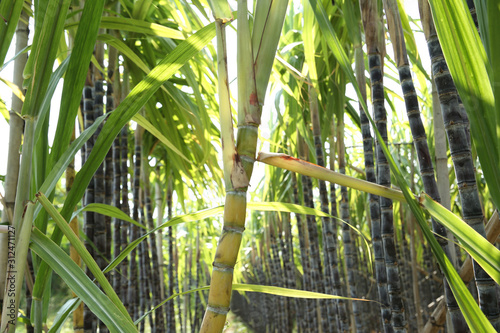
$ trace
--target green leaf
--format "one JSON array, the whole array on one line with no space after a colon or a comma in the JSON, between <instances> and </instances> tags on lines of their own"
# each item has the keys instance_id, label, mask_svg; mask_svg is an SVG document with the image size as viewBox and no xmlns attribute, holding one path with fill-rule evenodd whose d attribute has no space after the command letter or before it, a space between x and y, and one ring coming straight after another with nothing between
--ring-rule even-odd
<instances>
[{"instance_id":1,"label":"green leaf","mask_svg":"<svg viewBox=\"0 0 500 333\"><path fill-rule=\"evenodd\" d=\"M490 277L500 284L500 251L486 239L480 235L472 228L454 214L435 201L426 194L422 193L420 200L422 204L429 212L432 216L436 218L453 233L460 243L471 256L480 264Z\"/></svg>"},{"instance_id":2,"label":"green leaf","mask_svg":"<svg viewBox=\"0 0 500 333\"><path fill-rule=\"evenodd\" d=\"M104 2L100 0L90 0L85 2L80 23L80 27L76 34L74 42L74 47L72 51L68 66L67 74L64 81L61 102L61 111L59 115L55 136L58 140L55 140L51 151L50 160L50 166L54 165L68 146L70 141L71 135L74 129L74 124L81 98L84 85L98 32L104 6Z\"/></svg>"},{"instance_id":3,"label":"green leaf","mask_svg":"<svg viewBox=\"0 0 500 333\"><path fill-rule=\"evenodd\" d=\"M341 296L327 294L308 291L278 287L270 286L247 284L233 284L233 290L243 291L248 292L257 292L280 296L297 298L314 299L339 299L360 301L373 302L377 302L371 300L345 297Z\"/></svg>"},{"instance_id":4,"label":"green leaf","mask_svg":"<svg viewBox=\"0 0 500 333\"><path fill-rule=\"evenodd\" d=\"M134 53L132 49L119 39L110 35L106 34L97 35L97 39L113 47L130 60L143 71L147 74L150 72L150 69L146 63L135 53Z\"/></svg>"},{"instance_id":5,"label":"green leaf","mask_svg":"<svg viewBox=\"0 0 500 333\"><path fill-rule=\"evenodd\" d=\"M143 229L147 230L147 227L138 222L134 220L120 209L116 207L104 204L96 203L91 203L82 208L78 210L73 214L72 218L78 215L83 211L93 212L112 217L125 221L129 222Z\"/></svg>"},{"instance_id":6,"label":"green leaf","mask_svg":"<svg viewBox=\"0 0 500 333\"><path fill-rule=\"evenodd\" d=\"M232 284L232 290L248 292L258 292L272 295L305 299L340 299L356 301L372 302L379 303L376 301L366 299L352 298L308 291L286 288L262 285L244 284L236 284ZM205 286L203 287L195 288L187 291L174 294L169 297L154 307L134 322L136 326L150 314L169 301L177 297L210 289L210 286Z\"/></svg>"},{"instance_id":7,"label":"green leaf","mask_svg":"<svg viewBox=\"0 0 500 333\"><path fill-rule=\"evenodd\" d=\"M113 29L119 31L125 31L132 32L141 33L153 36L169 38L174 39L185 39L185 38L181 31L170 28L154 23L147 22L142 20L138 20L129 18L119 17L114 17L110 16L108 17L102 17L99 28L104 29ZM67 24L65 28L68 29L78 26L79 22L72 22L74 23Z\"/></svg>"},{"instance_id":8,"label":"green leaf","mask_svg":"<svg viewBox=\"0 0 500 333\"><path fill-rule=\"evenodd\" d=\"M130 318L124 315L116 306L87 276L83 270L57 245L39 230L35 228L32 233L32 242L30 246L32 250L58 274L69 287L108 328L113 332L137 332L136 327L131 323Z\"/></svg>"},{"instance_id":9,"label":"green leaf","mask_svg":"<svg viewBox=\"0 0 500 333\"><path fill-rule=\"evenodd\" d=\"M106 114L96 119L93 124L89 127L75 140L71 144L63 154L51 170L45 179L43 185L37 190L48 196L51 194L58 182L62 175L66 170L67 166L73 161L75 154L80 151L80 150L88 139L93 135L100 125L110 114ZM35 213L35 217L40 210L40 206L37 206Z\"/></svg>"},{"instance_id":10,"label":"green leaf","mask_svg":"<svg viewBox=\"0 0 500 333\"><path fill-rule=\"evenodd\" d=\"M470 328L478 332L488 332L493 329L488 321L466 288L455 270L434 237L425 220L422 209L411 192L409 186L391 155L388 149L379 133L364 101L360 91L348 58L341 46L323 7L317 0L309 0L313 8L324 37L337 60L356 90L360 102L371 124L383 151L387 158L392 172L396 178L405 198L418 222L427 240L431 244L431 248L445 276L448 280L453 293L459 305Z\"/></svg>"},{"instance_id":11,"label":"green leaf","mask_svg":"<svg viewBox=\"0 0 500 333\"><path fill-rule=\"evenodd\" d=\"M319 210L313 208L295 204L278 202L247 202L247 208L252 210L265 211L293 212L294 213L301 214L314 215L322 217L330 217L332 216Z\"/></svg>"},{"instance_id":12,"label":"green leaf","mask_svg":"<svg viewBox=\"0 0 500 333\"><path fill-rule=\"evenodd\" d=\"M1 16L0 21L6 21L4 22L0 22L0 67L2 67L10 45L19 20L23 6L24 0L14 0L12 1L4 1L0 2L0 14Z\"/></svg>"},{"instance_id":13,"label":"green leaf","mask_svg":"<svg viewBox=\"0 0 500 333\"><path fill-rule=\"evenodd\" d=\"M173 226L182 223L198 221L207 218L212 217L222 212L225 206L219 206L217 207L203 210L193 213L177 216L144 234L144 235L131 242L120 254L113 259L109 265L105 268L103 272L106 273L114 269L123 259L127 257L130 252L135 248L146 238L150 235L161 229Z\"/></svg>"},{"instance_id":14,"label":"green leaf","mask_svg":"<svg viewBox=\"0 0 500 333\"><path fill-rule=\"evenodd\" d=\"M215 24L209 24L180 44L171 52L138 84L134 88L126 98L125 98L111 115L106 123L103 127L89 158L75 178L74 186L66 198L61 214L66 221L70 218L74 208L81 199L85 190L98 167L102 163L114 140L123 127L145 104L158 89L165 82L197 53L211 41L215 34ZM46 282L49 270L46 264L42 263L39 269L38 278L35 283L33 295L40 295ZM62 235L60 230L56 229L51 237L57 245L61 241Z\"/></svg>"},{"instance_id":15,"label":"green leaf","mask_svg":"<svg viewBox=\"0 0 500 333\"><path fill-rule=\"evenodd\" d=\"M81 304L81 300L77 297L70 299L63 304L63 305L57 312L52 325L48 332L49 333L56 333L60 332L61 329L65 322L68 318L73 312Z\"/></svg>"},{"instance_id":16,"label":"green leaf","mask_svg":"<svg viewBox=\"0 0 500 333\"><path fill-rule=\"evenodd\" d=\"M182 158L188 162L190 162L190 160L181 153L164 135L145 118L141 115L136 113L132 119L132 120L136 121L139 125L149 132L157 138L163 143L171 150Z\"/></svg>"},{"instance_id":17,"label":"green leaf","mask_svg":"<svg viewBox=\"0 0 500 333\"><path fill-rule=\"evenodd\" d=\"M43 22L39 29L35 28L35 34L31 52L26 67L27 73L25 73L29 80L28 88L22 111L22 115L37 117L49 83L50 78L52 74L52 70L61 36L63 32L63 27L69 5L71 0L49 0ZM29 68L32 67L32 72Z\"/></svg>"},{"instance_id":18,"label":"green leaf","mask_svg":"<svg viewBox=\"0 0 500 333\"><path fill-rule=\"evenodd\" d=\"M126 309L107 279L102 272L92 256L88 251L83 243L80 239L74 232L66 221L48 199L42 193L38 192L36 196L38 201L39 201L60 229L68 239L83 261L99 283L102 289L128 322L129 323L133 323Z\"/></svg>"}]
</instances>

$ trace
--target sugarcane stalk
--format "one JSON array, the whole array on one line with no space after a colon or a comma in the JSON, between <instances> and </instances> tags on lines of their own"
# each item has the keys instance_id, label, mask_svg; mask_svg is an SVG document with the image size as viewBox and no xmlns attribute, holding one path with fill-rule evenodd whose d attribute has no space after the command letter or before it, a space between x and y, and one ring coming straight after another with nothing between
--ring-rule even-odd
<instances>
[{"instance_id":1,"label":"sugarcane stalk","mask_svg":"<svg viewBox=\"0 0 500 333\"><path fill-rule=\"evenodd\" d=\"M227 70L225 27L232 15L229 6L224 2L216 2L224 7L223 11L215 11L218 61L218 86L224 176L226 194L224 214L224 226L216 252L206 312L201 327L201 332L222 332L229 309L232 285L233 270L237 258L245 223L246 211L246 194L254 164L261 111L261 106L263 102L288 2L276 1L268 6L257 4L255 19L253 26L255 31L251 37L248 19L247 0L239 0L238 5L239 10L238 23L238 134L236 148L234 142ZM258 39L258 48L252 47ZM214 7L214 1L210 4Z\"/></svg>"},{"instance_id":2,"label":"sugarcane stalk","mask_svg":"<svg viewBox=\"0 0 500 333\"><path fill-rule=\"evenodd\" d=\"M150 236L151 246L152 278L152 287L153 305L155 306L161 303L163 299L160 298L161 292L161 285L163 282L163 276L161 268L159 264L157 248L156 235ZM143 173L143 177L145 200L146 215L147 225L150 230L154 229L153 210L151 200L149 176L149 170L148 169ZM157 332L164 332L165 326L165 318L162 306L155 311L155 326ZM147 164L143 166L147 169Z\"/></svg>"},{"instance_id":3,"label":"sugarcane stalk","mask_svg":"<svg viewBox=\"0 0 500 333\"><path fill-rule=\"evenodd\" d=\"M419 1L420 13L431 59L432 71L435 82L442 111L442 114L456 176L460 199L461 199L463 220L482 236L486 237L484 225L484 215L482 209L477 186L474 163L468 141L467 124L464 120L457 91L443 54L430 12L430 8L428 2ZM500 312L497 300L497 286L480 265L474 261L475 280L478 292L480 308L489 320L495 329L500 330Z\"/></svg>"},{"instance_id":4,"label":"sugarcane stalk","mask_svg":"<svg viewBox=\"0 0 500 333\"><path fill-rule=\"evenodd\" d=\"M385 332L391 332L393 327L389 324L391 315L387 290L387 278L381 237L380 222L380 215L379 196L370 193L368 196L369 200L369 209L371 224L371 233L374 251L375 265L375 274L380 305L382 323ZM376 178L374 164L373 141L371 134L369 121L360 102L359 107L362 137L363 139L363 149L366 178L368 182L376 183ZM364 58L362 49L360 44L355 47L355 56L356 76L361 93L366 105L366 86Z\"/></svg>"},{"instance_id":5,"label":"sugarcane stalk","mask_svg":"<svg viewBox=\"0 0 500 333\"><path fill-rule=\"evenodd\" d=\"M338 295L339 291L333 288L339 284L337 280L339 275L338 271L336 251L337 251L337 243L334 237L334 230L335 226L329 217L321 217L323 233L325 269L326 276L325 281L326 282L325 289L326 293L331 294L334 292ZM318 99L316 90L309 84L309 100L311 120L315 149L316 161L319 166L325 167L323 143L321 137L321 131L319 110ZM340 307L337 317L333 301L327 301L328 319L330 323L336 322L338 327L339 323L344 331L348 331L350 326L349 322L343 314L346 313L344 302L337 303L337 307ZM329 209L328 195L325 182L321 180L318 181L320 195L321 209L323 212L328 213ZM330 328L323 323L323 330L326 331Z\"/></svg>"},{"instance_id":6,"label":"sugarcane stalk","mask_svg":"<svg viewBox=\"0 0 500 333\"><path fill-rule=\"evenodd\" d=\"M359 271L357 268L358 264L355 240L352 239L351 228L349 225L351 221L350 217L349 200L348 192L346 186L341 186L340 217L344 222L342 226L342 236L344 248L344 260L346 265L348 286L350 293L350 297L359 297ZM344 127L343 112L338 119L338 133L337 137L338 145L338 156L339 170L341 174L345 174L345 155L344 132ZM357 302L351 302L355 326L358 333L364 332L364 328L362 324L361 313L361 304Z\"/></svg>"},{"instance_id":7,"label":"sugarcane stalk","mask_svg":"<svg viewBox=\"0 0 500 333\"><path fill-rule=\"evenodd\" d=\"M168 255L169 262L168 267L168 295L173 295L176 289L175 287L177 280L174 276L175 259L174 256L174 248L173 227L169 227L167 233ZM173 300L167 304L167 329L168 333L175 333L176 326L175 309L175 304ZM167 182L168 182L167 189L167 216L169 220L173 218L172 205L172 179L169 175Z\"/></svg>"},{"instance_id":8,"label":"sugarcane stalk","mask_svg":"<svg viewBox=\"0 0 500 333\"><path fill-rule=\"evenodd\" d=\"M299 239L299 244L301 257L301 261L304 272L302 276L302 286L305 291L307 288L311 288L312 283L310 280L310 261L309 248L306 244L306 240L307 236L302 221L303 215L297 214L295 215L296 219ZM311 330L313 325L311 324L310 320L316 317L307 316L306 318L297 317L297 326L305 330ZM296 174L292 171L293 193L293 199L295 204L299 205L300 201L298 191L297 179ZM311 303L310 300L301 300L297 302L306 308L306 312L309 313L309 308Z\"/></svg>"},{"instance_id":9,"label":"sugarcane stalk","mask_svg":"<svg viewBox=\"0 0 500 333\"><path fill-rule=\"evenodd\" d=\"M135 145L134 152L135 156L132 187L133 201L133 206L132 217L135 221L139 220L140 200L140 187L141 167L142 157L141 159L142 139L143 129L139 125L136 129L134 134L135 138ZM138 277L137 248L131 251L130 256L128 290L127 298L128 308L132 318L137 318L140 316L139 311L139 300L140 290ZM139 229L136 225L132 225L130 232L130 241L133 241L139 237Z\"/></svg>"},{"instance_id":10,"label":"sugarcane stalk","mask_svg":"<svg viewBox=\"0 0 500 333\"><path fill-rule=\"evenodd\" d=\"M21 113L23 102L18 98L16 94L12 94L12 100L11 109L9 113L10 118L9 123L9 142L7 160L7 172L5 176L4 189L4 209L2 212L1 225L12 225L14 205L19 174L19 150L21 143L24 122L16 113ZM0 300L3 300L4 295L7 261L7 235L2 233L0 236ZM28 18L26 13L22 10L21 17L18 23L16 33L16 54L27 46L29 30L26 23ZM14 70L13 83L22 87L23 79L23 70L27 61L27 56L19 55L14 62Z\"/></svg>"},{"instance_id":11,"label":"sugarcane stalk","mask_svg":"<svg viewBox=\"0 0 500 333\"><path fill-rule=\"evenodd\" d=\"M316 232L316 237L311 237L310 233L315 231L317 228L315 218L310 216L305 216L305 220L303 226L305 238L305 243L307 248L308 260L303 268L308 282L307 287L312 291L318 292L318 286L319 274L318 272L319 266L317 262L319 258L319 246L318 242L317 231ZM311 331L319 330L320 325L317 313L318 304L317 300L307 300L307 316L308 326ZM302 191L304 205L310 207L313 205L312 198L311 179L305 175L301 175ZM299 156L306 159L309 154L309 152L303 138L298 135L298 150Z\"/></svg>"},{"instance_id":12,"label":"sugarcane stalk","mask_svg":"<svg viewBox=\"0 0 500 333\"><path fill-rule=\"evenodd\" d=\"M390 34L393 42L395 57L405 101L407 113L418 159L423 184L425 190L435 201L440 202L440 197L429 150L426 139L426 135L422 120L420 116L420 111L417 97L414 85L412 80L403 32L396 1L392 0L384 0L384 4L387 16L387 20ZM451 318L455 332L464 332L468 331L468 327L455 299L446 279L444 280L444 291L446 302ZM432 226L434 233L440 236L436 238L448 258L452 258L449 250L447 238L448 234L445 227L432 218Z\"/></svg>"}]
</instances>

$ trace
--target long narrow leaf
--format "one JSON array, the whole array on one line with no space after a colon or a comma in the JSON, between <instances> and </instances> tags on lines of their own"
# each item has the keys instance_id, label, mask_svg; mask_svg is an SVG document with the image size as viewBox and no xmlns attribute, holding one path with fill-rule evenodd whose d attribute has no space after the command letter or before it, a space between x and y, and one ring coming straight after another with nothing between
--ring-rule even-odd
<instances>
[{"instance_id":1,"label":"long narrow leaf","mask_svg":"<svg viewBox=\"0 0 500 333\"><path fill-rule=\"evenodd\" d=\"M438 203L433 200L427 194L423 193L420 198L421 202L426 209L454 234L468 253L479 263L492 279L499 283L500 283L500 251L492 244L480 235L472 228L461 220L461 219Z\"/></svg>"},{"instance_id":2,"label":"long narrow leaf","mask_svg":"<svg viewBox=\"0 0 500 333\"><path fill-rule=\"evenodd\" d=\"M113 17L102 17L100 24L100 28L105 29L114 29L120 31L125 31L148 34L149 35L168 38L175 39L185 39L185 38L181 31L170 28L154 23L129 18L119 17ZM79 24L79 22L74 22L66 25L66 29L72 28Z\"/></svg>"},{"instance_id":3,"label":"long narrow leaf","mask_svg":"<svg viewBox=\"0 0 500 333\"><path fill-rule=\"evenodd\" d=\"M36 196L38 200L55 222L60 229L68 239L88 268L93 274L103 290L128 321L129 323L133 323L126 309L123 304L97 264L92 256L88 251L83 243L73 231L69 225L52 204L40 191Z\"/></svg>"},{"instance_id":4,"label":"long narrow leaf","mask_svg":"<svg viewBox=\"0 0 500 333\"><path fill-rule=\"evenodd\" d=\"M75 206L82 197L84 192L95 172L104 159L111 146L114 139L124 126L145 104L149 99L158 89L166 81L178 70L213 39L215 32L215 28L214 24L209 24L180 44L170 53L138 84L134 88L111 115L109 119L103 127L91 153L86 163L77 175L72 189L69 193L65 201L61 214L65 220L69 219ZM34 287L33 293L38 296L42 291L46 282L49 271L48 266L42 263L39 270L38 277ZM57 245L61 240L62 234L60 230L56 229L51 237Z\"/></svg>"},{"instance_id":5,"label":"long narrow leaf","mask_svg":"<svg viewBox=\"0 0 500 333\"><path fill-rule=\"evenodd\" d=\"M83 271L63 250L40 231L35 228L32 234L32 242L30 246L33 251L57 273L74 293L79 296L88 307L99 319L103 321L112 332L137 332L136 328L130 321L115 305L87 276Z\"/></svg>"}]
</instances>

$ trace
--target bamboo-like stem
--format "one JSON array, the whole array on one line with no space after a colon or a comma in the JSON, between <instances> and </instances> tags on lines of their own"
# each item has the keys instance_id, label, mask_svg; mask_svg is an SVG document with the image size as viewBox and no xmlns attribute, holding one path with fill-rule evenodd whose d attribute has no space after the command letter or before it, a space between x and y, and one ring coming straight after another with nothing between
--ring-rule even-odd
<instances>
[{"instance_id":1,"label":"bamboo-like stem","mask_svg":"<svg viewBox=\"0 0 500 333\"><path fill-rule=\"evenodd\" d=\"M433 119L434 128L435 150L436 178L438 189L441 199L441 204L450 211L451 207L451 196L450 191L448 162L446 138L446 134L439 99L434 80L432 80L432 108L434 116ZM458 268L458 264L456 252L459 249L453 241L454 237L452 233L448 231L447 235L449 252L451 261L456 268Z\"/></svg>"},{"instance_id":2,"label":"bamboo-like stem","mask_svg":"<svg viewBox=\"0 0 500 333\"><path fill-rule=\"evenodd\" d=\"M120 208L121 206L120 186L121 182L121 157L120 140L119 136L114 139L112 147L113 171L113 199L115 207ZM122 221L117 218L114 219L113 234L113 249L114 257L118 256L121 251L120 228ZM113 272L113 287L116 290L120 290L120 285L121 279L120 274L118 269Z\"/></svg>"},{"instance_id":3,"label":"bamboo-like stem","mask_svg":"<svg viewBox=\"0 0 500 333\"><path fill-rule=\"evenodd\" d=\"M253 51L248 18L247 0L239 0L238 5L239 11L237 35L238 43L238 126L237 148L235 150L229 94L229 83L227 73L225 26L228 17L216 16L216 25L218 64L218 92L220 100L221 133L223 152L223 164L226 196L224 214L224 226L216 251L207 307L200 332L222 332L229 309L232 285L233 270L237 258L245 223L246 213L246 194L255 161L256 145L260 121L261 105L263 101L288 2L284 1L275 1L261 13L257 14L253 27L263 27L261 33L266 32L266 36L254 33L253 38L260 41L258 49ZM229 5L226 10L230 13Z\"/></svg>"},{"instance_id":4,"label":"bamboo-like stem","mask_svg":"<svg viewBox=\"0 0 500 333\"><path fill-rule=\"evenodd\" d=\"M331 294L334 292L338 295L339 290L332 288L341 282L333 280L338 278L337 256L336 258L337 243L334 237L334 225L332 221L329 217L322 217L322 233L324 245L325 274L325 292ZM312 128L313 126L313 135L315 147L316 161L319 166L325 167L323 143L321 137L321 132L318 99L315 89L310 85L308 86L309 94L309 100ZM349 330L349 322L337 316L334 305L335 303L331 301L327 301L327 305L328 321L331 323L336 322L338 326L341 322L344 330ZM318 181L321 205L321 210L325 213L329 213L329 209L328 194L325 181ZM328 330L329 326L322 323L324 332ZM344 303L338 303L340 306ZM322 319L326 319L324 316Z\"/></svg>"},{"instance_id":5,"label":"bamboo-like stem","mask_svg":"<svg viewBox=\"0 0 500 333\"><path fill-rule=\"evenodd\" d=\"M83 101L84 129L89 128L93 123L95 119L94 114L94 93L92 85L92 72L93 65L90 63L83 91ZM95 223L94 225L95 216L94 212L86 211L84 214L84 232L87 237L85 241L87 251L94 257L95 256L94 249L91 243L94 241L94 237ZM97 318L84 304L84 332L89 333L97 330ZM95 199L94 195L95 191L95 177L92 177L85 191L84 200L84 206L94 203ZM85 158L82 164L87 160L94 146L94 143L97 137L95 132L94 134L85 144ZM86 267L86 273L90 279L94 279L88 267Z\"/></svg>"},{"instance_id":6,"label":"bamboo-like stem","mask_svg":"<svg viewBox=\"0 0 500 333\"><path fill-rule=\"evenodd\" d=\"M397 190L356 178L344 175L303 160L284 154L278 153L271 153L259 152L257 159L257 161L294 172L304 175L334 183L343 186L395 200L406 203L406 200L402 192Z\"/></svg>"},{"instance_id":7,"label":"bamboo-like stem","mask_svg":"<svg viewBox=\"0 0 500 333\"><path fill-rule=\"evenodd\" d=\"M150 239L151 243L151 247L152 277L152 288L153 305L155 306L161 303L163 299L160 298L161 292L161 286L163 283L163 276L161 267L159 263L157 250L156 235L153 235ZM151 200L149 176L149 170L147 169L148 165L144 164L145 170L143 174L143 181L144 187L146 215L147 225L150 230L154 229L153 212ZM164 332L165 328L165 318L162 306L155 311L155 326L157 332Z\"/></svg>"},{"instance_id":8,"label":"bamboo-like stem","mask_svg":"<svg viewBox=\"0 0 500 333\"><path fill-rule=\"evenodd\" d=\"M141 160L142 139L143 129L139 125L136 129L134 134L135 138L135 145L134 152L135 158L134 165L132 189L133 199L133 208L132 217L135 221L139 220L140 200L139 196L140 194ZM137 318L141 315L139 312L139 298L140 290L138 277L137 248L131 251L130 256L128 290L127 298L128 300L128 309L131 314L132 318ZM139 228L133 224L130 231L130 241L133 241L139 237ZM144 325L141 322L141 327Z\"/></svg>"},{"instance_id":9,"label":"bamboo-like stem","mask_svg":"<svg viewBox=\"0 0 500 333\"><path fill-rule=\"evenodd\" d=\"M141 284L140 304L141 310L139 314L140 316L152 306L151 292L153 289L152 281L151 262L149 254L149 239L147 238L141 242L139 253L139 263L140 267L139 271L140 277L139 283ZM144 190L141 188L140 195L141 199L139 212L141 224L146 225L147 223L147 217L144 205ZM151 329L155 330L155 323L152 316L148 316ZM144 159L141 163L142 166L141 171L142 175L144 172ZM140 237L146 231L140 230ZM144 331L145 325L141 325L141 331Z\"/></svg>"},{"instance_id":10,"label":"bamboo-like stem","mask_svg":"<svg viewBox=\"0 0 500 333\"><path fill-rule=\"evenodd\" d=\"M304 275L307 275L308 281L307 287L312 291L319 292L318 281L320 279L319 272L319 268L321 261L318 265L318 260L320 260L316 221L314 216L306 216L304 226L305 242L309 259L304 268ZM317 300L307 300L307 315L308 325L311 331L319 330L320 325L317 313L318 304ZM309 207L313 206L312 198L311 179L305 175L301 175L302 191L304 205ZM307 147L303 138L298 135L298 153L301 158L306 159L309 154ZM313 235L316 230L316 237L311 237L311 232Z\"/></svg>"},{"instance_id":11,"label":"bamboo-like stem","mask_svg":"<svg viewBox=\"0 0 500 333\"><path fill-rule=\"evenodd\" d=\"M203 310L203 307L200 295L201 294L196 292L194 305L195 311L192 322L191 329L191 333L195 333L199 331L199 329L201 322L201 318ZM195 288L201 287L201 283L200 279L202 274L201 269L200 254L201 256L200 239L200 230L201 229L197 228L196 249L196 273Z\"/></svg>"},{"instance_id":12,"label":"bamboo-like stem","mask_svg":"<svg viewBox=\"0 0 500 333\"><path fill-rule=\"evenodd\" d=\"M350 292L349 296L354 298L360 296L359 287L360 280L359 277L358 262L355 242L352 238L351 228L347 223L351 223L350 216L348 191L345 186L341 186L340 217L344 222L342 226L342 236L344 248L344 259L347 271L347 284ZM344 132L344 122L343 118L344 114L342 113L338 120L338 133L337 137L338 143L338 160L340 173L345 175L345 155ZM356 328L356 332L360 333L365 331L362 323L361 312L361 307L362 305L357 302L350 302L352 305L352 309Z\"/></svg>"},{"instance_id":13,"label":"bamboo-like stem","mask_svg":"<svg viewBox=\"0 0 500 333\"><path fill-rule=\"evenodd\" d=\"M390 319L391 315L387 290L387 275L385 265L380 226L380 212L379 197L370 193L368 197L369 199L369 208L371 224L371 233L374 251L375 267L375 275L377 282L377 288L379 297L382 323L386 333L392 331L392 327L390 324ZM359 103L360 120L363 143L364 160L366 176L366 180L376 184L376 178L374 164L373 141L371 134L369 121L362 107L361 103ZM356 77L364 100L366 105L366 84L364 59L361 44L355 48L355 55Z\"/></svg>"},{"instance_id":14,"label":"bamboo-like stem","mask_svg":"<svg viewBox=\"0 0 500 333\"><path fill-rule=\"evenodd\" d=\"M122 129L120 135L121 161L121 205L120 207L123 212L129 216L130 214L129 198L128 176L129 175L127 161L128 163L128 122ZM129 263L128 258L125 258L120 265L122 270L120 286L121 288L121 298L126 299L128 292L128 279L127 275ZM123 221L120 223L120 235L121 249L125 249L128 244L129 232L129 225ZM125 97L128 93L127 88L124 93ZM125 76L124 76L127 81L129 79ZM128 86L124 84L125 87Z\"/></svg>"},{"instance_id":15,"label":"bamboo-like stem","mask_svg":"<svg viewBox=\"0 0 500 333\"><path fill-rule=\"evenodd\" d=\"M218 64L218 87L220 111L221 135L223 150L223 165L226 190L226 196L224 214L224 226L216 252L213 269L207 306L200 332L221 332L224 326L226 317L229 310L234 265L237 257L245 222L246 208L246 191L236 191L235 188L248 185L248 177L245 184L241 184L241 179L237 177L239 173L235 173L235 184L233 184L233 170L238 169L237 165L241 165L240 159L235 150L231 110L229 98L229 85L227 71L225 24L222 20L218 18L216 25Z\"/></svg>"},{"instance_id":16,"label":"bamboo-like stem","mask_svg":"<svg viewBox=\"0 0 500 333\"><path fill-rule=\"evenodd\" d=\"M299 240L299 245L301 257L301 261L304 272L302 276L302 286L305 291L311 285L310 276L310 259L309 248L306 244L306 240L307 236L303 224L303 215L295 214L296 218ZM292 171L293 193L293 199L295 204L299 205L300 201L298 191L297 179L296 174ZM298 317L298 327L308 330L312 329L310 321L313 317L307 316L307 318ZM307 312L309 312L309 305L311 304L310 300L302 300L300 303L305 307Z\"/></svg>"},{"instance_id":17,"label":"bamboo-like stem","mask_svg":"<svg viewBox=\"0 0 500 333\"><path fill-rule=\"evenodd\" d=\"M95 259L100 269L103 270L107 264L107 258L105 256L107 244L106 243L106 228L104 215L96 213L94 215L93 241L96 251ZM95 66L93 69L94 103L94 120L103 115L104 111L104 85L103 74ZM105 196L104 161L99 166L94 175L94 203L104 204L105 200ZM95 57L101 68L104 66L104 43L98 42L95 47ZM108 330L104 323L100 320L98 320L99 331L104 333L109 331ZM101 132L101 127L94 133L95 141Z\"/></svg>"},{"instance_id":18,"label":"bamboo-like stem","mask_svg":"<svg viewBox=\"0 0 500 333\"><path fill-rule=\"evenodd\" d=\"M384 0L384 6L386 11L389 30L394 48L395 57L405 101L407 113L420 167L420 171L425 192L429 194L435 201L440 202L440 197L429 150L426 139L426 135L420 115L420 111L416 93L411 76L401 22L397 8L397 3L393 0ZM468 327L449 286L447 280L444 281L444 291L446 302L451 318L455 332L464 332L468 331ZM437 237L438 242L448 258L452 258L450 252L446 238L448 233L445 227L432 218L432 227L434 232L441 237Z\"/></svg>"},{"instance_id":19,"label":"bamboo-like stem","mask_svg":"<svg viewBox=\"0 0 500 333\"><path fill-rule=\"evenodd\" d=\"M463 220L478 232L481 236L486 237L484 226L484 217L477 187L474 163L468 141L467 124L464 120L457 91L445 60L431 16L429 4L420 0L419 4L421 17L431 59L433 76L435 81L442 110L442 114L456 176L460 199L461 199ZM497 299L497 286L480 265L474 262L475 280L477 287L480 307L495 329L500 330L500 312Z\"/></svg>"},{"instance_id":20,"label":"bamboo-like stem","mask_svg":"<svg viewBox=\"0 0 500 333\"><path fill-rule=\"evenodd\" d=\"M159 298L161 302L165 297L165 289L163 275L164 258L163 257L163 243L162 245L163 237L163 233L162 229L159 229L156 235L156 249L158 256L157 258L160 276L159 286L160 288ZM160 226L163 222L164 204L163 193L160 178L159 168L156 173L155 192L155 198L157 210L157 218L156 227Z\"/></svg>"},{"instance_id":21,"label":"bamboo-like stem","mask_svg":"<svg viewBox=\"0 0 500 333\"><path fill-rule=\"evenodd\" d=\"M372 95L373 117L381 138L386 145L388 141L387 116L384 104L383 68L384 64L385 46L383 35L382 13L380 13L376 0L361 1L362 16L367 47L369 69ZM392 199L381 196L380 201L381 231L387 275L387 284L391 309L391 323L395 332L406 332L407 321L406 323L404 305L401 294L401 284L395 242ZM391 173L389 164L382 148L381 142L377 139L375 143L377 162L377 183L389 187L391 183Z\"/></svg>"},{"instance_id":22,"label":"bamboo-like stem","mask_svg":"<svg viewBox=\"0 0 500 333\"><path fill-rule=\"evenodd\" d=\"M173 295L175 289L176 279L174 276L175 259L174 256L174 248L173 227L169 227L167 233L168 255L169 264L168 265L168 295ZM168 303L167 314L167 333L175 333L176 326L175 309L175 304L173 300ZM167 182L167 216L169 220L173 218L172 209L172 194L173 190L172 179L169 175Z\"/></svg>"},{"instance_id":23,"label":"bamboo-like stem","mask_svg":"<svg viewBox=\"0 0 500 333\"><path fill-rule=\"evenodd\" d=\"M21 113L23 102L13 93L11 109L9 112L10 117L9 124L9 142L7 160L7 171L5 177L4 187L5 191L4 202L4 209L2 213L1 225L12 225L14 205L16 190L19 174L19 148L20 148L24 122L16 113ZM0 233L0 301L3 300L7 263L7 236ZM16 33L16 54L27 46L29 30L26 22L28 17L25 11L21 11L21 18L18 23ZM14 60L14 70L13 83L21 87L23 82L23 71L28 57L20 55Z\"/></svg>"}]
</instances>

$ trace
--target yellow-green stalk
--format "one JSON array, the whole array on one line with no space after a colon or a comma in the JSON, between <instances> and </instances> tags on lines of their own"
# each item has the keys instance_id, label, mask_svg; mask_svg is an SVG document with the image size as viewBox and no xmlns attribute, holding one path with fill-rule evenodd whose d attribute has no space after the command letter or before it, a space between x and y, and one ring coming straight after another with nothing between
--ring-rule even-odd
<instances>
[{"instance_id":1,"label":"yellow-green stalk","mask_svg":"<svg viewBox=\"0 0 500 333\"><path fill-rule=\"evenodd\" d=\"M226 196L224 214L224 225L221 237L216 251L207 306L200 332L221 332L224 326L229 307L232 287L233 270L237 257L245 222L246 206L246 191L237 191L236 189L247 186L248 181L235 147L231 111L228 75L227 74L227 59L225 31L225 25L230 19L216 18L216 28L218 63L218 87L223 161L224 178L226 191Z\"/></svg>"},{"instance_id":2,"label":"yellow-green stalk","mask_svg":"<svg viewBox=\"0 0 500 333\"><path fill-rule=\"evenodd\" d=\"M263 102L288 2L284 0L275 1L271 4L261 1L257 3L252 35L247 15L247 0L239 0L238 31L238 139L235 147L229 95L229 85L227 73L227 60L224 25L231 20L231 11L225 0L215 0L210 3L215 15L216 23L218 66L218 87L223 155L224 180L226 193L223 231L216 252L207 307L200 332L222 332L229 308L232 286L233 270L237 259L246 217L246 194L255 159L256 149L261 112L261 103Z\"/></svg>"}]
</instances>

